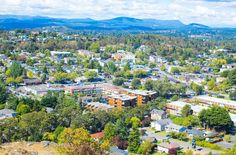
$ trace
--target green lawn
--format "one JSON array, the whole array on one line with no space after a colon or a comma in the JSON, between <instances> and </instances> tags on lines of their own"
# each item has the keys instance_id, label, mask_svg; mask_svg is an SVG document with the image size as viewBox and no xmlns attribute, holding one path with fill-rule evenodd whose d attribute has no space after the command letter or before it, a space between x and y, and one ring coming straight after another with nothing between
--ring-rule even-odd
<instances>
[{"instance_id":1,"label":"green lawn","mask_svg":"<svg viewBox=\"0 0 236 155\"><path fill-rule=\"evenodd\" d=\"M166 137L167 133L168 132L162 131L160 132L154 133L157 135L162 137Z\"/></svg>"}]
</instances>

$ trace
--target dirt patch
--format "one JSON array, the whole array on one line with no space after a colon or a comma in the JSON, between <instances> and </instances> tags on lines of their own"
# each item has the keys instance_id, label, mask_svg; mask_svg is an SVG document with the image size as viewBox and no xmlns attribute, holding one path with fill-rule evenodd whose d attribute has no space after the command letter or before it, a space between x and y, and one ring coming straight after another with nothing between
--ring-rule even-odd
<instances>
[{"instance_id":1,"label":"dirt patch","mask_svg":"<svg viewBox=\"0 0 236 155\"><path fill-rule=\"evenodd\" d=\"M58 144L47 142L14 142L12 143L7 143L0 145L0 154L3 155L58 155L58 153L56 149L57 145Z\"/></svg>"}]
</instances>

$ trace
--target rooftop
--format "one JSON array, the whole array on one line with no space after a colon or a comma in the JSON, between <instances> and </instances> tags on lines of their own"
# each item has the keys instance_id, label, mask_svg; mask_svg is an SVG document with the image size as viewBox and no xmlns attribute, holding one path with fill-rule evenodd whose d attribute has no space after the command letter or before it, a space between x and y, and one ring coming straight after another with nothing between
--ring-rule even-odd
<instances>
[{"instance_id":1,"label":"rooftop","mask_svg":"<svg viewBox=\"0 0 236 155\"><path fill-rule=\"evenodd\" d=\"M90 102L86 104L86 107L90 106L88 107L94 107L104 110L115 108L113 106L106 104L98 102Z\"/></svg>"},{"instance_id":2,"label":"rooftop","mask_svg":"<svg viewBox=\"0 0 236 155\"><path fill-rule=\"evenodd\" d=\"M204 95L200 95L202 96L196 96L195 99L200 100L204 100L210 102L216 103L216 102L220 104L229 105L236 106L236 101L229 100L213 97L208 96Z\"/></svg>"},{"instance_id":3,"label":"rooftop","mask_svg":"<svg viewBox=\"0 0 236 155\"><path fill-rule=\"evenodd\" d=\"M144 90L135 90L125 89L130 93L131 93L144 96L151 95L157 94L156 93L156 92Z\"/></svg>"},{"instance_id":4,"label":"rooftop","mask_svg":"<svg viewBox=\"0 0 236 155\"><path fill-rule=\"evenodd\" d=\"M109 97L121 100L123 101L136 99L136 96L130 96L122 94L111 94L113 95L109 95Z\"/></svg>"},{"instance_id":5,"label":"rooftop","mask_svg":"<svg viewBox=\"0 0 236 155\"><path fill-rule=\"evenodd\" d=\"M176 143L172 143L164 142L159 144L158 145L158 146L170 149L175 148L181 147Z\"/></svg>"}]
</instances>

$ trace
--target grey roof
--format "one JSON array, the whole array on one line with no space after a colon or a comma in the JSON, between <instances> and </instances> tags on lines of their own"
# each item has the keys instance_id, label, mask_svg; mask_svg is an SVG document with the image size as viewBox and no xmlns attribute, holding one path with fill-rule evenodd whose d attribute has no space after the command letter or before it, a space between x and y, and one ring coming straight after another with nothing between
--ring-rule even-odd
<instances>
[{"instance_id":1,"label":"grey roof","mask_svg":"<svg viewBox=\"0 0 236 155\"><path fill-rule=\"evenodd\" d=\"M142 136L139 138L143 141L148 140L151 142L155 142L156 140L156 138L154 137L146 136Z\"/></svg>"},{"instance_id":2,"label":"grey roof","mask_svg":"<svg viewBox=\"0 0 236 155\"><path fill-rule=\"evenodd\" d=\"M188 134L190 134L194 136L198 136L203 137L205 135L203 131L198 130L194 129L187 129L186 132Z\"/></svg>"},{"instance_id":3,"label":"grey roof","mask_svg":"<svg viewBox=\"0 0 236 155\"><path fill-rule=\"evenodd\" d=\"M154 114L162 115L165 114L165 111L156 109L154 109L149 113Z\"/></svg>"},{"instance_id":4,"label":"grey roof","mask_svg":"<svg viewBox=\"0 0 236 155\"><path fill-rule=\"evenodd\" d=\"M0 115L6 115L14 113L17 113L13 110L9 109L4 109L0 110Z\"/></svg>"},{"instance_id":5,"label":"grey roof","mask_svg":"<svg viewBox=\"0 0 236 155\"><path fill-rule=\"evenodd\" d=\"M111 148L110 146L110 154L113 155L128 155L128 153L126 151L122 150L117 147L112 146Z\"/></svg>"},{"instance_id":6,"label":"grey roof","mask_svg":"<svg viewBox=\"0 0 236 155\"><path fill-rule=\"evenodd\" d=\"M172 123L170 123L165 127L172 128L179 130L185 127Z\"/></svg>"},{"instance_id":7,"label":"grey roof","mask_svg":"<svg viewBox=\"0 0 236 155\"><path fill-rule=\"evenodd\" d=\"M166 125L172 122L170 119L160 119L162 120L158 120L155 122L161 125Z\"/></svg>"}]
</instances>

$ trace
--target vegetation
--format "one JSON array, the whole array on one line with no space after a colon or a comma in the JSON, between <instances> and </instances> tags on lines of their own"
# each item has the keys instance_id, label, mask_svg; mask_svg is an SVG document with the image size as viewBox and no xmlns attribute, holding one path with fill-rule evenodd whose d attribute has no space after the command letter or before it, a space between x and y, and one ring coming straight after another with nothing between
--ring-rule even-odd
<instances>
[{"instance_id":1,"label":"vegetation","mask_svg":"<svg viewBox=\"0 0 236 155\"><path fill-rule=\"evenodd\" d=\"M204 127L209 127L207 128L213 129L217 131L225 131L229 132L232 128L233 123L230 117L228 112L225 108L217 106L213 106L207 109L202 110L199 114L199 119L201 123Z\"/></svg>"}]
</instances>

